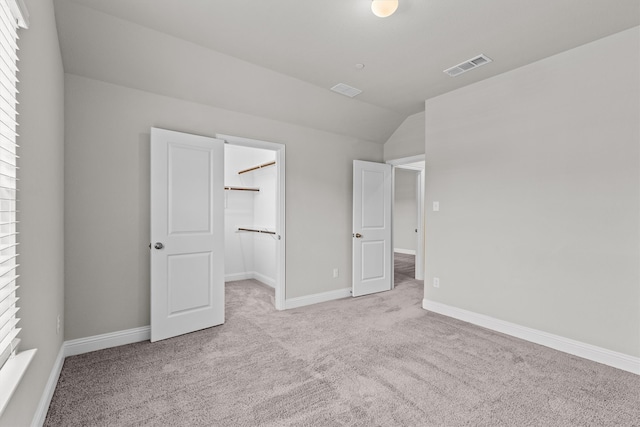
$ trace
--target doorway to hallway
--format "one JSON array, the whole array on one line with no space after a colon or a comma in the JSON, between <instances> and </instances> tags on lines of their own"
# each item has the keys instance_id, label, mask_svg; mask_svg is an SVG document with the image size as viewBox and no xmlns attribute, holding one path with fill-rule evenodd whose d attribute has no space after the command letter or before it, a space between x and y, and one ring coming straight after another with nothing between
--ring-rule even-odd
<instances>
[{"instance_id":1,"label":"doorway to hallway","mask_svg":"<svg viewBox=\"0 0 640 427\"><path fill-rule=\"evenodd\" d=\"M402 278L424 280L424 233L423 229L424 221L424 176L425 160L424 155L410 157L392 160L386 163L393 165L393 229L394 275L399 274Z\"/></svg>"}]
</instances>

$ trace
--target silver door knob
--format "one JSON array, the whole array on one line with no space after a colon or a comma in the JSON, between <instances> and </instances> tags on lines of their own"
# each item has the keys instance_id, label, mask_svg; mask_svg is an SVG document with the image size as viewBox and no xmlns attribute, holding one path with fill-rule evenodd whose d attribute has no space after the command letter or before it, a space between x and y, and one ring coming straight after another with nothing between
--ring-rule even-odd
<instances>
[{"instance_id":1,"label":"silver door knob","mask_svg":"<svg viewBox=\"0 0 640 427\"><path fill-rule=\"evenodd\" d=\"M362 234L358 233L355 233L354 237L357 238L362 238Z\"/></svg>"},{"instance_id":2,"label":"silver door knob","mask_svg":"<svg viewBox=\"0 0 640 427\"><path fill-rule=\"evenodd\" d=\"M158 250L163 249L164 245L160 242L156 242L154 246L154 248Z\"/></svg>"}]
</instances>

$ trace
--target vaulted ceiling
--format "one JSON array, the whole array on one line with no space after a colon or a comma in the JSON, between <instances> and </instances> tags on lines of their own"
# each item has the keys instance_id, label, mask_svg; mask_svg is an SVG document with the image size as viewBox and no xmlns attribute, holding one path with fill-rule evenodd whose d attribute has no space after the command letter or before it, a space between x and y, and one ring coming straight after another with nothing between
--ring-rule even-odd
<instances>
[{"instance_id":1,"label":"vaulted ceiling","mask_svg":"<svg viewBox=\"0 0 640 427\"><path fill-rule=\"evenodd\" d=\"M424 100L490 77L640 24L640 0L400 0L399 10L389 18L378 18L371 13L369 0L54 0L64 67L66 72L142 90L381 143L385 142L406 117L424 109ZM494 62L454 78L442 71L479 54L488 55ZM345 83L364 91L354 99L328 90L338 83Z\"/></svg>"}]
</instances>

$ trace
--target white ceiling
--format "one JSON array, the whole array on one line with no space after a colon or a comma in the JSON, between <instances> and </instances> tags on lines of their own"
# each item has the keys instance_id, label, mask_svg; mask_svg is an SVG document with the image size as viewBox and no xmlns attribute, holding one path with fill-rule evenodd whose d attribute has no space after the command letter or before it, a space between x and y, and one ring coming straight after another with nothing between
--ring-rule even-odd
<instances>
[{"instance_id":1,"label":"white ceiling","mask_svg":"<svg viewBox=\"0 0 640 427\"><path fill-rule=\"evenodd\" d=\"M370 11L369 0L56 0L56 15L65 71L71 73L205 104L383 143L406 117L424 109L424 100L640 24L640 0L400 0L399 10L389 18L377 18ZM482 53L495 61L453 79L441 71ZM353 100L329 91L336 83L345 83L364 91ZM357 62L366 65L362 70L355 69Z\"/></svg>"}]
</instances>

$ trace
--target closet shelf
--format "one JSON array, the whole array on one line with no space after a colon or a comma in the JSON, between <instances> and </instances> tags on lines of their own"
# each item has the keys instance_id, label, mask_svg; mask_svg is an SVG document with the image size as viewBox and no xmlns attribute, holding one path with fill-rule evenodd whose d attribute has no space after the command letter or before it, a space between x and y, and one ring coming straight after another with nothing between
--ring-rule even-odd
<instances>
[{"instance_id":1,"label":"closet shelf","mask_svg":"<svg viewBox=\"0 0 640 427\"><path fill-rule=\"evenodd\" d=\"M259 188L253 187L243 187L229 186L225 186L224 188L225 190L242 191L246 191L259 192L260 190Z\"/></svg>"},{"instance_id":2,"label":"closet shelf","mask_svg":"<svg viewBox=\"0 0 640 427\"><path fill-rule=\"evenodd\" d=\"M240 231L253 232L267 234L275 235L277 233L273 231L261 230L253 228L238 227L238 231Z\"/></svg>"},{"instance_id":3,"label":"closet shelf","mask_svg":"<svg viewBox=\"0 0 640 427\"><path fill-rule=\"evenodd\" d=\"M238 174L243 174L252 171L260 169L266 167L271 166L276 164L275 160L271 162L263 163L263 164L250 168L239 171Z\"/></svg>"}]
</instances>

